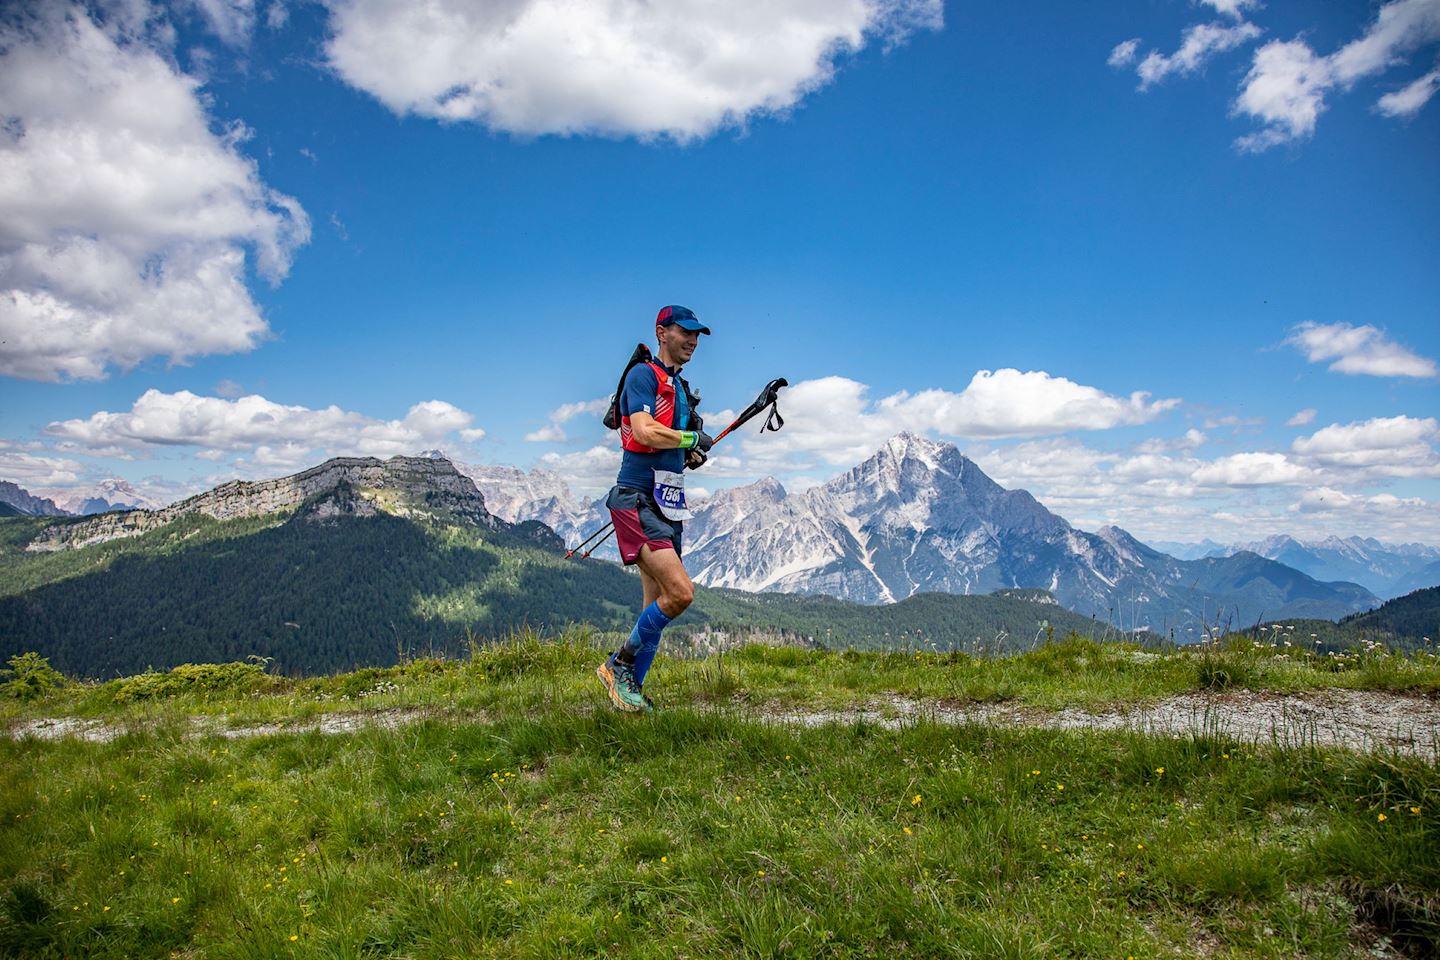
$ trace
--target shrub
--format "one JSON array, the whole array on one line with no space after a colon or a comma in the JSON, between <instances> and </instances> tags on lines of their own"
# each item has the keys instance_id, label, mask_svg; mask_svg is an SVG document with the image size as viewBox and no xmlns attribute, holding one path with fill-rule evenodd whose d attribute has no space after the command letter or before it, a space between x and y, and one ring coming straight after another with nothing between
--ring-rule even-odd
<instances>
[{"instance_id":1,"label":"shrub","mask_svg":"<svg viewBox=\"0 0 1440 960\"><path fill-rule=\"evenodd\" d=\"M232 662L223 664L182 664L167 672L149 672L115 681L111 684L116 701L125 702L166 698L183 694L206 693L222 691L233 692L251 692L272 686L278 681L266 673L264 664L255 662Z\"/></svg>"},{"instance_id":2,"label":"shrub","mask_svg":"<svg viewBox=\"0 0 1440 960\"><path fill-rule=\"evenodd\" d=\"M0 687L8 697L23 700L32 700L64 685L66 681L62 674L50 667L47 659L32 651L11 657L8 669L0 669L0 676L6 679Z\"/></svg>"}]
</instances>

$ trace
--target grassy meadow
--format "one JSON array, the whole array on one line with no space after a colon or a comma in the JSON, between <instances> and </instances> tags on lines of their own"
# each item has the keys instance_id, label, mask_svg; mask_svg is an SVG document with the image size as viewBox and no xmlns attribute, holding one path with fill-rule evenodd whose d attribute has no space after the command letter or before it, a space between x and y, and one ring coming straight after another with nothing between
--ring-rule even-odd
<instances>
[{"instance_id":1,"label":"grassy meadow","mask_svg":"<svg viewBox=\"0 0 1440 960\"><path fill-rule=\"evenodd\" d=\"M1046 709L1140 703L1202 688L1296 691L1335 686L1437 695L1440 663L1431 652L1323 657L1257 644L1160 652L1072 639L1008 658L827 652L757 647L699 660L660 659L647 686L666 709L645 718L611 712L592 673L602 638L576 630L557 643L521 637L453 659L302 680L272 676L259 664L210 665L53 689L33 662L11 678L0 716L10 730L41 717L103 722L116 736L105 742L0 738L0 955L23 957L1152 957L1336 957L1433 955L1440 932L1440 771L1419 757L1238 743L1213 734L1172 737L915 721L893 729L865 721L809 727L774 721L775 713L905 698L945 701L1009 701ZM359 711L406 720L333 734L300 727L309 718ZM264 735L225 736L264 723Z\"/></svg>"}]
</instances>

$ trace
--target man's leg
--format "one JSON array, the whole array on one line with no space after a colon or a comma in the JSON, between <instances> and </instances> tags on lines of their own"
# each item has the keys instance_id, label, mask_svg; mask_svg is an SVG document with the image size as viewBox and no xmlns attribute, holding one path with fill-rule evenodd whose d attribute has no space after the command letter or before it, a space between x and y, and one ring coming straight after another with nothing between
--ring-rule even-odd
<instances>
[{"instance_id":1,"label":"man's leg","mask_svg":"<svg viewBox=\"0 0 1440 960\"><path fill-rule=\"evenodd\" d=\"M647 589L653 583L657 593L652 597L646 589L646 607L652 602L658 602L663 612L672 620L680 616L693 600L694 586L674 548L653 550L648 544L641 548L637 562Z\"/></svg>"},{"instance_id":2,"label":"man's leg","mask_svg":"<svg viewBox=\"0 0 1440 960\"><path fill-rule=\"evenodd\" d=\"M642 610L657 600L660 594L660 588L658 582L637 562L637 569L639 570L642 581ZM642 552L649 549L642 547Z\"/></svg>"},{"instance_id":3,"label":"man's leg","mask_svg":"<svg viewBox=\"0 0 1440 960\"><path fill-rule=\"evenodd\" d=\"M641 548L638 561L644 583L646 604L628 640L617 655L618 659L633 665L636 683L642 685L658 649L661 633L666 625L681 614L693 601L694 587L676 551L672 549L653 549L647 544Z\"/></svg>"}]
</instances>

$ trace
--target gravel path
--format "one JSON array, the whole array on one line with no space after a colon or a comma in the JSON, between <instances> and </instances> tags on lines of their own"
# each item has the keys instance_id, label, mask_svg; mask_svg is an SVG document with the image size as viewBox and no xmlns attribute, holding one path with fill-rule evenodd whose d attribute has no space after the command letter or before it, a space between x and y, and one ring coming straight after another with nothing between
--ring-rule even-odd
<instances>
[{"instance_id":1,"label":"gravel path","mask_svg":"<svg viewBox=\"0 0 1440 960\"><path fill-rule=\"evenodd\" d=\"M921 719L950 724L980 723L1002 726L1027 726L1057 729L1130 730L1162 735L1216 734L1242 742L1289 746L1338 746L1359 751L1386 749L1436 760L1440 750L1440 701L1431 698L1386 692L1335 689L1291 694L1244 691L1215 694L1187 693L1149 704L1091 712L1074 707L1050 712L1012 703L938 703L896 699L838 711L795 711L778 708L771 714L776 721L812 726L865 721L892 728Z\"/></svg>"},{"instance_id":2,"label":"gravel path","mask_svg":"<svg viewBox=\"0 0 1440 960\"><path fill-rule=\"evenodd\" d=\"M809 727L866 722L891 729L922 720L950 724L981 724L1059 729L1128 730L1161 735L1216 734L1241 742L1287 746L1337 746L1359 751L1386 750L1440 760L1440 699L1395 693L1333 689L1292 694L1240 691L1217 694L1184 694L1153 703L1091 712L1072 707L1053 712L1011 703L966 703L919 701L896 697L838 710L799 710L773 703L760 714L771 722ZM242 738L297 732L340 734L371 728L392 729L428 718L462 719L468 722L486 722L485 716L468 715L461 718L434 708L398 708L383 710L331 713L304 721L231 727L213 718L191 718L191 735ZM49 718L14 724L5 732L10 738L71 739L108 743L128 729L100 720Z\"/></svg>"}]
</instances>

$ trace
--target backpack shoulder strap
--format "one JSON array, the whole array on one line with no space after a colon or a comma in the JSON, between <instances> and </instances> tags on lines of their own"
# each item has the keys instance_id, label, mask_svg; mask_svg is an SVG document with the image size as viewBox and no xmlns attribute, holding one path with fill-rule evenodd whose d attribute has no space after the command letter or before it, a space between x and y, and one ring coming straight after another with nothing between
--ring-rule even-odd
<instances>
[{"instance_id":1,"label":"backpack shoulder strap","mask_svg":"<svg viewBox=\"0 0 1440 960\"><path fill-rule=\"evenodd\" d=\"M616 390L611 396L609 405L603 418L603 423L608 429L615 430L620 429L621 419L619 408L620 397L623 393L626 378L633 367L640 363L653 363L651 351L645 343L639 343L635 348L625 366L619 379Z\"/></svg>"}]
</instances>

